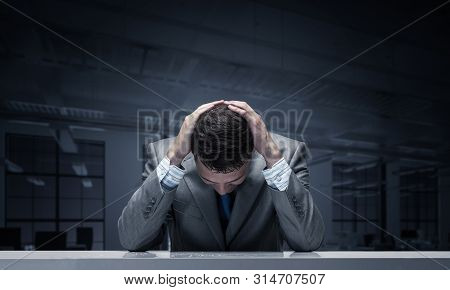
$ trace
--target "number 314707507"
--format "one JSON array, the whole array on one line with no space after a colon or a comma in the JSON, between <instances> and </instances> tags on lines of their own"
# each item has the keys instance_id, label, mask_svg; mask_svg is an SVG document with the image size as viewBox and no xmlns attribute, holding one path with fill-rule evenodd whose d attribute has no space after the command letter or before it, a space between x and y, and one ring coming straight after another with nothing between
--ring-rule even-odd
<instances>
[{"instance_id":1,"label":"number 314707507","mask_svg":"<svg viewBox=\"0 0 450 290\"><path fill-rule=\"evenodd\" d=\"M325 274L275 274L271 275L263 274L264 275L259 274L255 274L253 279L254 284L322 284Z\"/></svg>"}]
</instances>

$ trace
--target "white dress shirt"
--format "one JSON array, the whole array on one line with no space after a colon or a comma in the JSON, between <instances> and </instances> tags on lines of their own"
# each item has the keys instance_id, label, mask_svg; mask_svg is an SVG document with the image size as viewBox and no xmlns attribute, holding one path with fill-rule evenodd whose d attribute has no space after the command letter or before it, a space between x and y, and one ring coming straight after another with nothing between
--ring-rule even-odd
<instances>
[{"instance_id":1,"label":"white dress shirt","mask_svg":"<svg viewBox=\"0 0 450 290\"><path fill-rule=\"evenodd\" d=\"M271 168L267 168L262 171L268 185L274 189L281 191L285 191L288 187L289 183L289 178L292 170L286 161L283 157L275 163ZM166 155L156 168L158 177L162 188L166 191L169 191L177 187L179 183L185 174L186 170L170 163L170 161Z\"/></svg>"}]
</instances>

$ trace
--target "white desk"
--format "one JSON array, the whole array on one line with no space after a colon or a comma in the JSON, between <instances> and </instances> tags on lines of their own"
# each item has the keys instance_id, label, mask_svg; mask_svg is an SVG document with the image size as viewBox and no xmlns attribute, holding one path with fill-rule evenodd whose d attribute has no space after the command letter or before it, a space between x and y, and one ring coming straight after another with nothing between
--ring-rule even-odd
<instances>
[{"instance_id":1,"label":"white desk","mask_svg":"<svg viewBox=\"0 0 450 290\"><path fill-rule=\"evenodd\" d=\"M114 251L38 251L34 252L24 251L0 251L0 269L57 269L159 269L163 270L172 269L252 269L256 270L297 269L327 270L338 269L450 269L450 252L437 252L433 251L415 252L312 252L308 253L292 252L174 252L160 251L138 252Z\"/></svg>"}]
</instances>

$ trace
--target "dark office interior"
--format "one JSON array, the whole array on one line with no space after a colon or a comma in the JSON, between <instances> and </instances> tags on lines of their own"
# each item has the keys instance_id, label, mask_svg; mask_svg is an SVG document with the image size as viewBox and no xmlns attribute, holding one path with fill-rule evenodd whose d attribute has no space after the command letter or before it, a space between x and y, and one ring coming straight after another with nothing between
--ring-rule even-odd
<instances>
[{"instance_id":1,"label":"dark office interior","mask_svg":"<svg viewBox=\"0 0 450 290\"><path fill-rule=\"evenodd\" d=\"M288 118L267 126L274 132L305 142L308 147L311 191L325 221L326 235L320 251L379 251L450 250L450 244L450 52L450 4L436 9L442 1L217 1L170 1L67 0L19 1L0 4L0 250L122 250L118 237L117 220L131 195L140 185L145 159L145 146L148 142L177 135L183 119L182 113L173 118L150 118L144 113L176 110L178 106L191 111L200 105L218 99L243 100L259 111L271 110L282 114L293 110L300 113L301 120ZM152 130L142 130L141 121L152 121ZM166 249L171 245L167 239L159 248Z\"/></svg>"}]
</instances>

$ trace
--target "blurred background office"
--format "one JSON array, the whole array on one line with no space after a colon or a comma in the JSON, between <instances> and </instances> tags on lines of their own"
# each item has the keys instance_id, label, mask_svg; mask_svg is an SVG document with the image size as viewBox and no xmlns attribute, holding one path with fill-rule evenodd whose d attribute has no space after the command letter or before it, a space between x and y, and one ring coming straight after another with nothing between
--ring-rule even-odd
<instances>
[{"instance_id":1,"label":"blurred background office","mask_svg":"<svg viewBox=\"0 0 450 290\"><path fill-rule=\"evenodd\" d=\"M182 113L177 118L153 117L141 112L185 109L192 110L202 103L221 98L245 100L256 109L263 111L271 107L282 112L293 110L303 113L300 125L290 119L284 119L285 124L268 129L308 143L311 192L326 222L326 236L322 250L448 250L450 243L450 146L449 142L450 76L450 5L443 6L411 26L405 27L445 1L227 1L138 1L100 0L78 1L71 0L17 1L9 0L0 5L0 250L23 249L120 250L116 219L140 182L145 158L144 143L175 135L181 123ZM151 125L151 130L139 131L144 118ZM393 36L365 51L389 35Z\"/></svg>"}]
</instances>

